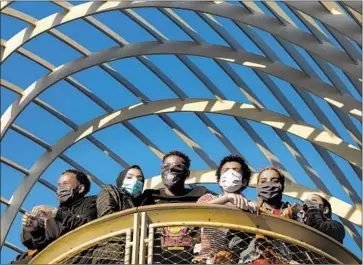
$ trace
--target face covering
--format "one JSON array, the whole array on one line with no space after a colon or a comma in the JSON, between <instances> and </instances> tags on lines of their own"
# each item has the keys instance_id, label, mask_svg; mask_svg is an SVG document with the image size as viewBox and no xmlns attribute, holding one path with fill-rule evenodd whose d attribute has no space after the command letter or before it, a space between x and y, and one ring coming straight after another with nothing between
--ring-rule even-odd
<instances>
[{"instance_id":1,"label":"face covering","mask_svg":"<svg viewBox=\"0 0 363 265\"><path fill-rule=\"evenodd\" d=\"M75 198L78 193L78 187L74 189L72 187L68 186L59 186L57 190L57 199L59 203L64 203L70 200L71 199Z\"/></svg>"},{"instance_id":2,"label":"face covering","mask_svg":"<svg viewBox=\"0 0 363 265\"><path fill-rule=\"evenodd\" d=\"M259 197L264 201L271 204L276 204L280 202L281 202L282 196L282 184L280 183L270 182L266 182L262 184L261 184L259 188L258 189L258 197Z\"/></svg>"},{"instance_id":3,"label":"face covering","mask_svg":"<svg viewBox=\"0 0 363 265\"><path fill-rule=\"evenodd\" d=\"M232 169L230 169L221 175L220 181L220 185L224 191L232 193L237 191L241 189L242 185L242 175L238 172Z\"/></svg>"},{"instance_id":4,"label":"face covering","mask_svg":"<svg viewBox=\"0 0 363 265\"><path fill-rule=\"evenodd\" d=\"M122 188L124 188L135 198L139 196L142 192L143 188L143 183L137 179L135 178L126 178L123 183Z\"/></svg>"},{"instance_id":5,"label":"face covering","mask_svg":"<svg viewBox=\"0 0 363 265\"><path fill-rule=\"evenodd\" d=\"M168 188L170 190L178 189L182 189L184 187L184 183L186 178L189 174L189 168L188 170L185 166L178 164L180 165L170 165L163 168L162 173L162 179L164 186Z\"/></svg>"}]
</instances>

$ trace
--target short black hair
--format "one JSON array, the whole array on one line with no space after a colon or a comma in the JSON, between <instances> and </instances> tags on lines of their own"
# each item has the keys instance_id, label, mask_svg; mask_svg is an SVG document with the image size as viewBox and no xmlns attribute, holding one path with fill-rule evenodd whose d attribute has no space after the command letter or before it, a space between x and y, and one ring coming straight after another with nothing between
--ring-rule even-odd
<instances>
[{"instance_id":1,"label":"short black hair","mask_svg":"<svg viewBox=\"0 0 363 265\"><path fill-rule=\"evenodd\" d=\"M282 186L282 190L284 190L285 178L286 178L284 174L283 174L281 170L282 170L282 168L277 166L271 165L272 166L267 166L260 170L259 174L258 172L257 181L257 186L258 186L261 174L265 171L268 170L273 170L278 173L279 177L280 177Z\"/></svg>"},{"instance_id":2,"label":"short black hair","mask_svg":"<svg viewBox=\"0 0 363 265\"><path fill-rule=\"evenodd\" d=\"M87 194L90 190L91 183L87 175L82 172L78 170L73 169L69 169L62 173L62 175L63 175L67 173L71 173L75 174L77 179L80 184L84 185L84 190L82 194L80 195L84 195Z\"/></svg>"},{"instance_id":3,"label":"short black hair","mask_svg":"<svg viewBox=\"0 0 363 265\"><path fill-rule=\"evenodd\" d=\"M189 169L191 164L191 160L185 153L178 151L174 150L172 151L171 151L164 155L162 162L164 163L164 161L165 161L167 157L173 156L177 156L183 158L185 166Z\"/></svg>"},{"instance_id":4,"label":"short black hair","mask_svg":"<svg viewBox=\"0 0 363 265\"><path fill-rule=\"evenodd\" d=\"M325 215L330 219L332 215L332 208L330 202L321 196L317 194L315 195L319 196L322 199L323 203L323 208L327 207L329 210L330 211L326 214Z\"/></svg>"},{"instance_id":5,"label":"short black hair","mask_svg":"<svg viewBox=\"0 0 363 265\"><path fill-rule=\"evenodd\" d=\"M251 177L251 171L244 159L241 156L237 155L228 155L222 159L216 171L217 182L221 181L220 180L222 167L227 163L230 162L236 162L240 164L241 166L241 171L242 177L243 179L247 179L249 184L249 182Z\"/></svg>"}]
</instances>

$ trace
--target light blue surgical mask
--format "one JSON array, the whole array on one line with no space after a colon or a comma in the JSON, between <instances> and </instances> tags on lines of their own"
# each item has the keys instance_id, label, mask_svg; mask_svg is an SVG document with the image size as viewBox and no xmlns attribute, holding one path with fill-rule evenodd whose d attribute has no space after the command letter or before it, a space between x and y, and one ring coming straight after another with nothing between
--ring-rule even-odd
<instances>
[{"instance_id":1,"label":"light blue surgical mask","mask_svg":"<svg viewBox=\"0 0 363 265\"><path fill-rule=\"evenodd\" d=\"M126 189L134 198L138 197L142 192L143 188L143 183L137 179L135 178L129 178L125 179L123 183L122 188Z\"/></svg>"}]
</instances>

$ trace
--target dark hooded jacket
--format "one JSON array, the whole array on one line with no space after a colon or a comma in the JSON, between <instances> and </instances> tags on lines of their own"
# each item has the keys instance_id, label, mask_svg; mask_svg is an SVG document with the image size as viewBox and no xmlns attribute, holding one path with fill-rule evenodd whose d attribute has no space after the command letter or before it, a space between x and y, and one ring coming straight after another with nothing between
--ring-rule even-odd
<instances>
[{"instance_id":1,"label":"dark hooded jacket","mask_svg":"<svg viewBox=\"0 0 363 265\"><path fill-rule=\"evenodd\" d=\"M328 218L324 216L320 210L316 209L308 209L305 214L305 224L314 228L320 231L336 240L342 244L345 236L345 231L344 226L340 223L334 220Z\"/></svg>"},{"instance_id":2,"label":"dark hooded jacket","mask_svg":"<svg viewBox=\"0 0 363 265\"><path fill-rule=\"evenodd\" d=\"M134 165L126 169L121 172L116 181L117 187L110 185L106 185L101 191L97 198L97 209L98 217L100 217L117 212L131 208L136 207L140 205L140 200L141 196L134 198L130 195L126 189L122 188L123 183L127 173L131 168L136 168L141 170L140 166Z\"/></svg>"},{"instance_id":3,"label":"dark hooded jacket","mask_svg":"<svg viewBox=\"0 0 363 265\"><path fill-rule=\"evenodd\" d=\"M40 251L57 239L61 236L71 231L80 226L97 218L96 200L96 196L89 196L80 198L65 204L61 204L58 209L56 216L48 219L46 224L47 228L42 227L32 232L23 231L21 235L21 239L23 244L29 249L36 249Z\"/></svg>"}]
</instances>

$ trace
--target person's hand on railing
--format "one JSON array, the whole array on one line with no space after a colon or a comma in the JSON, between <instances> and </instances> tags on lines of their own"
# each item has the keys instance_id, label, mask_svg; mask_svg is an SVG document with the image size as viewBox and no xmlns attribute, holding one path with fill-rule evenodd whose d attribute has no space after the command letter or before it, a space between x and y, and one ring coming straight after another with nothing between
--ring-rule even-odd
<instances>
[{"instance_id":1,"label":"person's hand on railing","mask_svg":"<svg viewBox=\"0 0 363 265\"><path fill-rule=\"evenodd\" d=\"M225 195L222 197L226 196L226 200L235 206L243 210L249 211L250 209L250 207L248 199L244 197L244 196L240 194L229 193Z\"/></svg>"},{"instance_id":2,"label":"person's hand on railing","mask_svg":"<svg viewBox=\"0 0 363 265\"><path fill-rule=\"evenodd\" d=\"M287 218L292 219L293 217L293 211L291 207L289 206L283 210L281 214L281 216Z\"/></svg>"}]
</instances>

